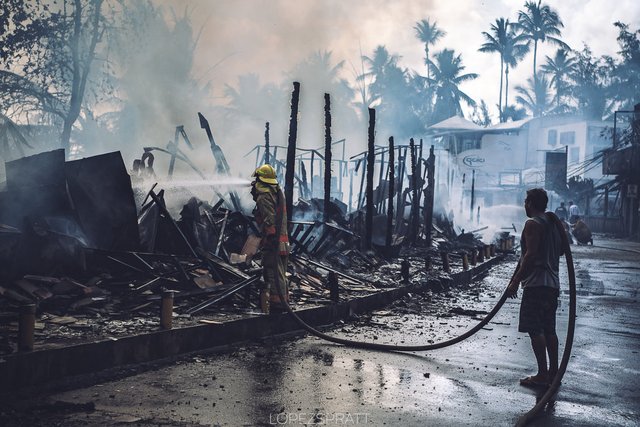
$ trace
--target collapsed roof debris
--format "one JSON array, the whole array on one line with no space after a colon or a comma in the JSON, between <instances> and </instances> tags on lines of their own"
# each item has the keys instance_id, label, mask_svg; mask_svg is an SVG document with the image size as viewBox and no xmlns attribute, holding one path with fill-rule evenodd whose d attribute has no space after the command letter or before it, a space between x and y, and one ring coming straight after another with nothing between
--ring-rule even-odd
<instances>
[{"instance_id":1,"label":"collapsed roof debris","mask_svg":"<svg viewBox=\"0 0 640 427\"><path fill-rule=\"evenodd\" d=\"M210 204L193 196L183 205L178 218L173 217L167 205L175 206L172 196L156 184L141 190L155 175L152 148L147 148L130 177L119 151L67 162L63 150L43 153L6 163L6 191L0 192L0 263L10 267L0 270L0 335L5 335L0 346L2 352L14 350L7 337L16 329L16 312L23 304L36 303L39 318L35 333L47 343L124 335L159 328L157 309L163 290L174 290L174 315L177 326L212 321L217 316L234 316L258 312L258 293L261 271L259 260L260 234L253 218L243 212L238 195L232 189L227 192L230 204L216 188L217 202ZM484 246L473 232L457 234L449 218L436 216L431 233L425 233L418 209L419 194L411 186L403 191L389 190L390 182L381 178L372 225L372 250L361 250L365 208L349 213L346 204L337 199L300 198L294 208L289 232L291 245L289 276L294 304L328 304L341 298L370 294L383 287L398 286L401 267L391 259L403 253L403 281L409 282L407 259L420 264L411 280L424 280L432 266L443 264L446 272L450 262L438 259L438 251L452 252L456 260ZM385 194L398 201L397 225L388 233ZM229 171L220 146L215 144L205 118L201 118L217 162L227 175ZM423 187L426 178L412 155L413 186ZM407 150L418 150L415 146L398 148L403 162L408 159ZM168 153L189 164L186 154L175 149ZM403 207L411 207L408 220ZM412 232L411 245L404 245ZM278 162L275 152L270 161Z\"/></svg>"}]
</instances>

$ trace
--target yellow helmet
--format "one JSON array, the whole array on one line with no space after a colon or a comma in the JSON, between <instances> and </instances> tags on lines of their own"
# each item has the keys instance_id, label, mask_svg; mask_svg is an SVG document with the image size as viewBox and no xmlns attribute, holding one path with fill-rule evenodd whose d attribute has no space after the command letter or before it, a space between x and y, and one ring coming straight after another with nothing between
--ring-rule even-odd
<instances>
[{"instance_id":1,"label":"yellow helmet","mask_svg":"<svg viewBox=\"0 0 640 427\"><path fill-rule=\"evenodd\" d=\"M278 183L275 170L272 166L268 164L264 164L255 170L252 176L256 177L262 182L273 185L277 185Z\"/></svg>"}]
</instances>

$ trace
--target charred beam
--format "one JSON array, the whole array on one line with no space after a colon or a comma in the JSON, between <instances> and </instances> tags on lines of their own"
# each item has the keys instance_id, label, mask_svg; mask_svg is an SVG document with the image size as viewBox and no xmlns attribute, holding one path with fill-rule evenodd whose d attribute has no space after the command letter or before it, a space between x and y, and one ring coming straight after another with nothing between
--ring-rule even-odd
<instances>
[{"instance_id":1,"label":"charred beam","mask_svg":"<svg viewBox=\"0 0 640 427\"><path fill-rule=\"evenodd\" d=\"M409 240L411 244L415 244L418 231L418 196L417 181L416 158L416 147L413 137L410 140L410 157L411 177L412 199L411 206L410 231Z\"/></svg>"},{"instance_id":2,"label":"charred beam","mask_svg":"<svg viewBox=\"0 0 640 427\"><path fill-rule=\"evenodd\" d=\"M375 160L375 148L374 144L375 130L375 109L368 109L369 113L368 142L367 165L366 207L365 226L365 248L370 250L372 243L373 210L373 184Z\"/></svg>"},{"instance_id":3,"label":"charred beam","mask_svg":"<svg viewBox=\"0 0 640 427\"><path fill-rule=\"evenodd\" d=\"M389 251L392 243L393 223L393 214L394 206L393 199L395 187L395 155L394 138L392 135L389 139L389 173L388 196L387 218L386 239L385 244L388 251Z\"/></svg>"},{"instance_id":4,"label":"charred beam","mask_svg":"<svg viewBox=\"0 0 640 427\"><path fill-rule=\"evenodd\" d=\"M285 182L285 194L287 214L287 219L290 221L292 217L293 203L293 192L294 182L296 145L297 139L297 124L298 108L300 92L300 82L294 82L293 85L294 88L292 93L291 110L289 130L286 167Z\"/></svg>"},{"instance_id":5,"label":"charred beam","mask_svg":"<svg viewBox=\"0 0 640 427\"><path fill-rule=\"evenodd\" d=\"M269 133L269 129L270 125L269 122L266 122L265 127L265 135L264 133L265 139L265 155L264 153L265 159L265 164L270 164L270 145L269 137L270 137Z\"/></svg>"},{"instance_id":6,"label":"charred beam","mask_svg":"<svg viewBox=\"0 0 640 427\"><path fill-rule=\"evenodd\" d=\"M432 239L431 238L431 233L433 218L433 208L435 189L435 163L434 146L432 145L430 149L429 157L427 163L427 187L425 191L424 210L423 208L425 221L424 227L427 246L431 246Z\"/></svg>"},{"instance_id":7,"label":"charred beam","mask_svg":"<svg viewBox=\"0 0 640 427\"><path fill-rule=\"evenodd\" d=\"M324 195L323 218L324 222L328 222L329 217L331 186L331 165L332 153L331 148L332 144L331 133L331 114L330 95L326 92L324 95L325 104L324 108L325 116L325 152L324 150L325 162L324 191Z\"/></svg>"}]
</instances>

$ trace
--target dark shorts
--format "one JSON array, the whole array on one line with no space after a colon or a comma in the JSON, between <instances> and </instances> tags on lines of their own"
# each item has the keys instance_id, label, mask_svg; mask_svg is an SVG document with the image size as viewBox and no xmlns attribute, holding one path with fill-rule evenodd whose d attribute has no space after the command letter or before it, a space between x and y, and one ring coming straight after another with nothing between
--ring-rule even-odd
<instances>
[{"instance_id":1,"label":"dark shorts","mask_svg":"<svg viewBox=\"0 0 640 427\"><path fill-rule=\"evenodd\" d=\"M526 287L524 289L520 308L519 323L519 332L529 333L535 335L554 335L555 333L557 302L560 290L548 287Z\"/></svg>"}]
</instances>

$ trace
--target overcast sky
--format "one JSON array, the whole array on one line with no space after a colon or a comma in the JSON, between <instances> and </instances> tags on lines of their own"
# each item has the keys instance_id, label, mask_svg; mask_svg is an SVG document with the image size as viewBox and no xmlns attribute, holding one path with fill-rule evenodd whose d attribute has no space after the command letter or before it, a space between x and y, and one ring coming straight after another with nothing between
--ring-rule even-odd
<instances>
[{"instance_id":1,"label":"overcast sky","mask_svg":"<svg viewBox=\"0 0 640 427\"><path fill-rule=\"evenodd\" d=\"M523 9L524 1L492 0L209 0L173 0L159 2L174 7L178 15L182 14L186 5L195 28L204 30L198 46L194 76L213 81L214 96L219 95L224 83L235 84L237 75L253 72L260 74L263 83L270 81L282 82L285 71L314 51L327 49L332 52L335 61L346 60L345 77L352 80L352 65L360 67L360 50L369 57L376 45L385 45L390 52L401 56L400 66L425 73L423 45L416 39L414 27L417 21L427 18L437 21L438 26L448 33L431 51L452 48L462 54L465 71L481 74L479 78L462 86L463 90L477 101L483 99L491 106L498 104L499 60L497 55L477 52L483 42L482 31L488 31L496 18L503 17L516 21L518 10ZM562 37L572 48L581 49L584 42L591 47L595 55L614 54L617 50L615 21L620 20L631 25L632 30L640 29L640 0L552 0L545 2L558 12L565 25ZM510 75L510 95L514 94L513 88L532 74L532 53ZM543 45L538 58L538 64L544 63L544 55L552 55L555 47Z\"/></svg>"}]
</instances>

